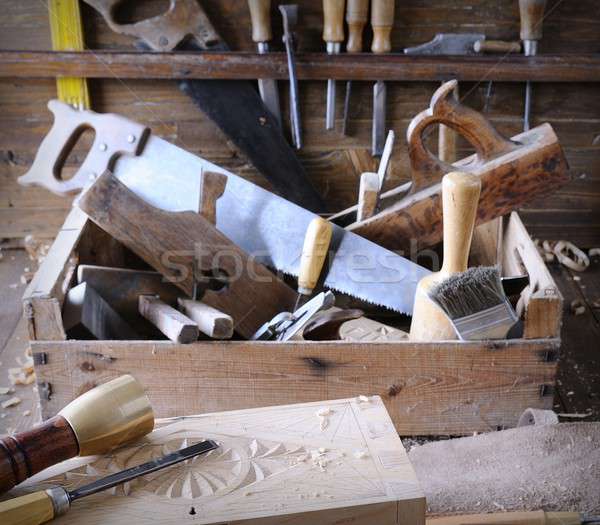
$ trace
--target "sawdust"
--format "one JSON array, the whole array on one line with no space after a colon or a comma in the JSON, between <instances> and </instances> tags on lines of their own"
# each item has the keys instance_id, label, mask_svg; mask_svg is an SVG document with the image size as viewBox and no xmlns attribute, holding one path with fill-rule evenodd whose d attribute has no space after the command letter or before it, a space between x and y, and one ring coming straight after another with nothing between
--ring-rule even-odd
<instances>
[{"instance_id":1,"label":"sawdust","mask_svg":"<svg viewBox=\"0 0 600 525\"><path fill-rule=\"evenodd\" d=\"M435 514L513 511L521 510L576 511L592 514L600 514L600 423L577 422L543 426L531 426L414 446L408 454L427 498L428 512Z\"/></svg>"}]
</instances>

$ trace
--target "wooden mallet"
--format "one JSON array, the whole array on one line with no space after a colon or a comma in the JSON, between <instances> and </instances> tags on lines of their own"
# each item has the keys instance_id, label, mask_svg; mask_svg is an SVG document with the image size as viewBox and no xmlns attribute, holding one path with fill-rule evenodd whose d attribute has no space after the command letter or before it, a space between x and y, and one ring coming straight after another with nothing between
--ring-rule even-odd
<instances>
[{"instance_id":1,"label":"wooden mallet","mask_svg":"<svg viewBox=\"0 0 600 525\"><path fill-rule=\"evenodd\" d=\"M123 375L111 381L96 387L80 396L62 409L56 416L28 431L6 437L0 441L0 493L4 492L37 473L53 465L76 456L103 454L126 443L134 441L151 432L154 427L154 416L152 408L141 384L129 375Z\"/></svg>"}]
</instances>

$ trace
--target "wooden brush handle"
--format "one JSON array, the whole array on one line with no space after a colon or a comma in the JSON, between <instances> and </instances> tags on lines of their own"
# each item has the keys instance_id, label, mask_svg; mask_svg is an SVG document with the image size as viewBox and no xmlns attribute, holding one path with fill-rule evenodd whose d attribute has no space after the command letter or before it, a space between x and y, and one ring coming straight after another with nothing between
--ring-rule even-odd
<instances>
[{"instance_id":1,"label":"wooden brush handle","mask_svg":"<svg viewBox=\"0 0 600 525\"><path fill-rule=\"evenodd\" d=\"M269 0L248 0L248 5L250 10L252 29L252 40L257 43L270 41L272 37L271 19L270 17L271 1Z\"/></svg>"},{"instance_id":2,"label":"wooden brush handle","mask_svg":"<svg viewBox=\"0 0 600 525\"><path fill-rule=\"evenodd\" d=\"M541 40L543 32L542 25L546 3L546 0L519 0L519 5L521 24L520 36L521 40Z\"/></svg>"},{"instance_id":3,"label":"wooden brush handle","mask_svg":"<svg viewBox=\"0 0 600 525\"><path fill-rule=\"evenodd\" d=\"M372 0L371 5L371 23L373 31L373 40L371 49L373 53L389 53L391 50L391 32L394 20L394 16L395 0Z\"/></svg>"},{"instance_id":4,"label":"wooden brush handle","mask_svg":"<svg viewBox=\"0 0 600 525\"><path fill-rule=\"evenodd\" d=\"M0 493L8 490L30 477L48 467L78 455L79 451L78 441L71 427L63 416L55 416L35 428L15 435L6 437L0 441Z\"/></svg>"},{"instance_id":5,"label":"wooden brush handle","mask_svg":"<svg viewBox=\"0 0 600 525\"><path fill-rule=\"evenodd\" d=\"M305 235L304 243L301 258L300 270L298 280L298 292L305 295L310 295L317 284L329 247L332 235L332 224L321 217L317 217L310 222Z\"/></svg>"},{"instance_id":6,"label":"wooden brush handle","mask_svg":"<svg viewBox=\"0 0 600 525\"><path fill-rule=\"evenodd\" d=\"M441 273L448 274L462 272L466 270L481 188L480 178L474 175L461 172L452 172L444 176L442 183L443 221L443 236L444 258Z\"/></svg>"},{"instance_id":7,"label":"wooden brush handle","mask_svg":"<svg viewBox=\"0 0 600 525\"><path fill-rule=\"evenodd\" d=\"M344 39L344 8L345 0L323 0L324 25L323 32L323 40L326 42L342 42Z\"/></svg>"},{"instance_id":8,"label":"wooden brush handle","mask_svg":"<svg viewBox=\"0 0 600 525\"><path fill-rule=\"evenodd\" d=\"M363 33L368 17L369 0L347 0L346 9L346 22L348 26L348 39L346 47L346 51L349 53L358 53L362 51L363 47Z\"/></svg>"}]
</instances>

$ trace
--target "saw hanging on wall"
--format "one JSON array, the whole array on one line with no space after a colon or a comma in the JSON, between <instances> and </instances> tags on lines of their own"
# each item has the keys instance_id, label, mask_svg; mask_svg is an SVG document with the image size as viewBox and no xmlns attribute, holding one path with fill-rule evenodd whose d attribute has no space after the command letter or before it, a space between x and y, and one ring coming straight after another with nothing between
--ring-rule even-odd
<instances>
[{"instance_id":1,"label":"saw hanging on wall","mask_svg":"<svg viewBox=\"0 0 600 525\"><path fill-rule=\"evenodd\" d=\"M274 187L284 197L306 208L316 211L325 211L325 204L314 188L294 152L285 139L277 119L264 104L255 88L248 81L212 80L178 80L179 88L190 96L193 101L221 130L227 137L250 161L255 167ZM102 15L111 29L118 33L138 38L137 47L158 52L170 52L175 50L198 51L229 51L226 43L217 32L197 0L171 0L169 8L164 14L129 24L121 24L115 18L116 9L121 0L84 0Z\"/></svg>"},{"instance_id":2,"label":"saw hanging on wall","mask_svg":"<svg viewBox=\"0 0 600 525\"><path fill-rule=\"evenodd\" d=\"M200 211L202 172L224 173L227 177L226 186L216 205L216 228L233 243L264 265L297 277L300 271L300 263L305 234L309 225L317 215L205 160L152 135L149 129L118 115L75 110L57 101L49 101L49 107L55 117L54 125L41 144L31 169L19 179L21 183L41 185L61 195L73 187L73 181L84 185L110 168L119 181L147 204L168 212ZM403 313L411 313L417 281L430 272L418 265L334 224L327 263L322 286ZM93 128L95 132L94 142L80 168L70 180L60 180L61 164L67 156L77 134L84 128Z\"/></svg>"}]
</instances>

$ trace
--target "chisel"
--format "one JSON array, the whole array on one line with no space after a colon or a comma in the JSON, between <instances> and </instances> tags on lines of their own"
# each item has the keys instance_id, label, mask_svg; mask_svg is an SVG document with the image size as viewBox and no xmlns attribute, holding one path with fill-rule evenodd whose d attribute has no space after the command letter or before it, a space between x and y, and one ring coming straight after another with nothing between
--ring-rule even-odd
<instances>
[{"instance_id":1,"label":"chisel","mask_svg":"<svg viewBox=\"0 0 600 525\"><path fill-rule=\"evenodd\" d=\"M333 228L330 222L320 217L315 217L309 224L305 235L301 258L299 275L298 280L298 296L294 310L295 312L300 305L302 298L311 295L319 279L329 248L331 241Z\"/></svg>"},{"instance_id":2,"label":"chisel","mask_svg":"<svg viewBox=\"0 0 600 525\"><path fill-rule=\"evenodd\" d=\"M323 32L323 39L326 43L326 50L328 54L339 54L341 49L341 43L344 39L344 8L345 0L323 0L324 25ZM327 79L327 86L326 121L326 129L331 130L335 128L336 97L336 81L333 79Z\"/></svg>"},{"instance_id":3,"label":"chisel","mask_svg":"<svg viewBox=\"0 0 600 525\"><path fill-rule=\"evenodd\" d=\"M394 0L372 0L371 9L371 23L373 31L373 40L371 49L373 53L378 54L389 53L391 50L391 34L394 18ZM386 87L385 82L379 80L374 84L373 93L373 112L372 135L372 156L381 156L383 152L385 138L386 124Z\"/></svg>"},{"instance_id":4,"label":"chisel","mask_svg":"<svg viewBox=\"0 0 600 525\"><path fill-rule=\"evenodd\" d=\"M348 26L348 40L346 46L346 53L360 53L363 48L363 33L368 17L369 0L347 0L346 7L346 22ZM349 111L352 83L349 79L346 83L346 87L342 128L342 134L346 136L349 116Z\"/></svg>"},{"instance_id":5,"label":"chisel","mask_svg":"<svg viewBox=\"0 0 600 525\"><path fill-rule=\"evenodd\" d=\"M271 17L270 19L271 0L248 0L252 26L252 39L257 45L258 52L262 54L270 53L269 42L272 38ZM277 82L273 79L258 79L258 86L260 95L266 107L276 119L280 127L282 124L279 97Z\"/></svg>"},{"instance_id":6,"label":"chisel","mask_svg":"<svg viewBox=\"0 0 600 525\"><path fill-rule=\"evenodd\" d=\"M5 501L0 503L0 522L4 525L40 525L66 513L74 501L97 493L171 466L216 449L218 445L213 441L207 440L195 444L172 453L110 475L70 491L60 486L56 486Z\"/></svg>"},{"instance_id":7,"label":"chisel","mask_svg":"<svg viewBox=\"0 0 600 525\"><path fill-rule=\"evenodd\" d=\"M525 56L536 56L538 49L538 43L542 36L542 26L546 4L546 0L519 0L519 5L521 25L520 37L523 42L523 51ZM527 81L525 95L525 103L523 123L523 131L529 131L530 127L532 88L531 81Z\"/></svg>"}]
</instances>

